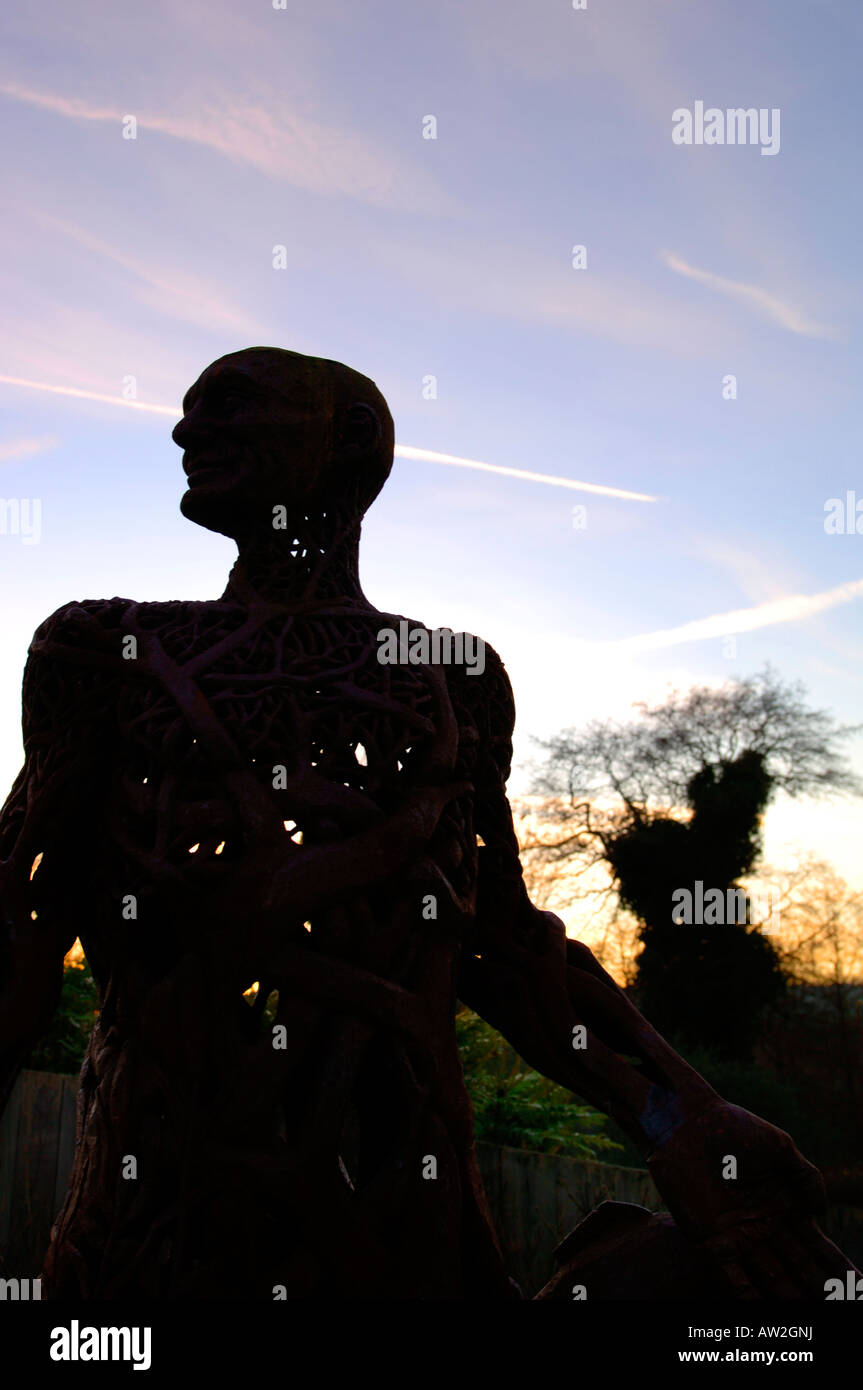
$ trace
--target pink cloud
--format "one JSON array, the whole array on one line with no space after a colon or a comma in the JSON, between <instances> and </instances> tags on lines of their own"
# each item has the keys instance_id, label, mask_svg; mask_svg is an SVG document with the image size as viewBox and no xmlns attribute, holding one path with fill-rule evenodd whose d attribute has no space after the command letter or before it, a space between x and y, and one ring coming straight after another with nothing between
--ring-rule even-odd
<instances>
[{"instance_id":1,"label":"pink cloud","mask_svg":"<svg viewBox=\"0 0 863 1390\"><path fill-rule=\"evenodd\" d=\"M211 149L234 162L252 165L266 175L321 194L349 196L369 203L437 214L456 211L453 202L427 170L408 167L371 144L367 134L342 126L329 125L291 110L282 96L270 106L223 98L216 104L203 103L195 112L162 114L128 111L34 89L16 82L0 82L0 95L47 110L69 119L117 123L118 129L131 114L136 119L139 130L152 131Z\"/></svg>"}]
</instances>

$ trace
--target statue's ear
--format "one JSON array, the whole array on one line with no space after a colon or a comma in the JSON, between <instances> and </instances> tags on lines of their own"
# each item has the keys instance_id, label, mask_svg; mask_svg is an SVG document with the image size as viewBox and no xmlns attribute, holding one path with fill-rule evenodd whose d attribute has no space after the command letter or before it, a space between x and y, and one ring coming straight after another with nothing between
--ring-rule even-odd
<instances>
[{"instance_id":1,"label":"statue's ear","mask_svg":"<svg viewBox=\"0 0 863 1390\"><path fill-rule=\"evenodd\" d=\"M380 419L373 407L366 403L359 402L352 405L341 412L337 422L336 437L336 452L343 457L360 457L374 451L380 442L382 432Z\"/></svg>"}]
</instances>

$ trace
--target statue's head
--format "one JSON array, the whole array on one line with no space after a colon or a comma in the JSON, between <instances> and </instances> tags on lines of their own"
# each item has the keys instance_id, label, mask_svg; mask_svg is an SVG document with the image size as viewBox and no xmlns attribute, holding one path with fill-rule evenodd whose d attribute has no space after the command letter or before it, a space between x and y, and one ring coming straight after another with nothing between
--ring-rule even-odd
<instances>
[{"instance_id":1,"label":"statue's head","mask_svg":"<svg viewBox=\"0 0 863 1390\"><path fill-rule=\"evenodd\" d=\"M394 438L393 422L384 398L371 380L338 362L271 347L254 347L224 356L208 367L190 388L183 401L183 417L172 433L181 449L189 486L181 501L181 512L191 520L236 539L272 525L273 507L282 506L296 519L334 515L346 522L359 521L384 484L392 466Z\"/></svg>"}]
</instances>

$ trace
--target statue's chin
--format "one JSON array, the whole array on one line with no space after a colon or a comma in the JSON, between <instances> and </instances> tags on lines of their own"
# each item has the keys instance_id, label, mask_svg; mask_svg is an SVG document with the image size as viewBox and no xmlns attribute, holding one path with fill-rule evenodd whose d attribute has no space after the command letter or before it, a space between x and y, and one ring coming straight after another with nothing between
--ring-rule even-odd
<instances>
[{"instance_id":1,"label":"statue's chin","mask_svg":"<svg viewBox=\"0 0 863 1390\"><path fill-rule=\"evenodd\" d=\"M189 520L210 530L234 538L237 523L241 520L242 508L219 497L208 495L205 489L188 489L183 495L180 502L180 513Z\"/></svg>"}]
</instances>

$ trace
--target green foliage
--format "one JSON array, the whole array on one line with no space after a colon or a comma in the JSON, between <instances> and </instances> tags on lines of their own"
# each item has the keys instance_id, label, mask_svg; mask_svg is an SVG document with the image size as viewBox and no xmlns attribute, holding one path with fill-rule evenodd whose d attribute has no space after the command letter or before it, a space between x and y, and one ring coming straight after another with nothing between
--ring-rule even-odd
<instances>
[{"instance_id":1,"label":"green foliage","mask_svg":"<svg viewBox=\"0 0 863 1390\"><path fill-rule=\"evenodd\" d=\"M606 1121L601 1113L576 1101L570 1092L531 1069L493 1028L469 1009L461 1008L456 1018L456 1031L466 1085L474 1108L476 1138L481 1141L596 1160L605 1151L621 1147L601 1132Z\"/></svg>"},{"instance_id":2,"label":"green foliage","mask_svg":"<svg viewBox=\"0 0 863 1390\"><path fill-rule=\"evenodd\" d=\"M82 1065L91 1031L99 1012L99 999L97 987L86 962L83 969L72 966L65 969L60 1003L50 1027L24 1064L27 1069L77 1075Z\"/></svg>"},{"instance_id":3,"label":"green foliage","mask_svg":"<svg viewBox=\"0 0 863 1390\"><path fill-rule=\"evenodd\" d=\"M715 1049L688 1046L680 1037L668 1039L721 1095L789 1133L805 1157L820 1166L860 1164L861 1153L858 1108L843 1088L842 1070L835 1027L809 1010L789 1028L780 1016L770 1021L782 1050L778 1067L762 1056L753 1061L728 1057Z\"/></svg>"},{"instance_id":4,"label":"green foliage","mask_svg":"<svg viewBox=\"0 0 863 1390\"><path fill-rule=\"evenodd\" d=\"M702 1074L718 1092L732 1102L756 1114L792 1134L797 1143L802 1143L801 1135L811 1127L806 1122L806 1101L794 1079L783 1077L762 1063L726 1056L715 1049L688 1046L685 1039L675 1038L673 1042L690 1065Z\"/></svg>"},{"instance_id":5,"label":"green foliage","mask_svg":"<svg viewBox=\"0 0 863 1390\"><path fill-rule=\"evenodd\" d=\"M666 1041L728 1101L750 1111L789 1133L807 1158L816 1163L854 1157L854 1148L849 1126L845 1124L843 1135L832 1102L825 1089L822 1076L819 1084L810 1088L801 1084L798 1057L792 1071L786 1065L779 1072L764 1061L730 1057L715 1049L692 1045L680 1034L667 1033ZM644 1168L644 1159L632 1139L609 1120L609 1133L622 1141L623 1149L614 1161L622 1166Z\"/></svg>"},{"instance_id":6,"label":"green foliage","mask_svg":"<svg viewBox=\"0 0 863 1390\"><path fill-rule=\"evenodd\" d=\"M677 1038L689 1052L699 1047L718 1056L743 1060L751 1059L765 1009L780 998L785 985L781 967L771 942L760 931L730 922L721 925L664 927L645 924L640 935L645 947L638 961L635 996L640 1011L663 1036Z\"/></svg>"},{"instance_id":7,"label":"green foliage","mask_svg":"<svg viewBox=\"0 0 863 1390\"><path fill-rule=\"evenodd\" d=\"M276 1021L279 999L279 994L278 990L273 990L266 998L266 1002L262 1013L261 1022L261 1032L270 1033Z\"/></svg>"}]
</instances>

